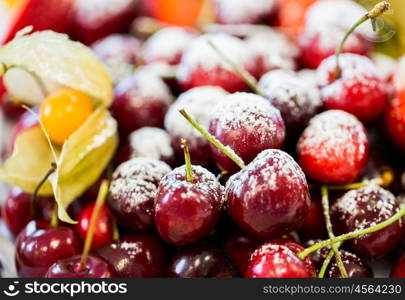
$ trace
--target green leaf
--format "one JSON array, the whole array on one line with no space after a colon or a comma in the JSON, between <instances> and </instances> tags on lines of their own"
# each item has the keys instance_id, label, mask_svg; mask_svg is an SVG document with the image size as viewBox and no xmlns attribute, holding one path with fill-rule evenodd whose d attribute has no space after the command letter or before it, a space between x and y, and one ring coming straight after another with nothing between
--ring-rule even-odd
<instances>
[{"instance_id":1,"label":"green leaf","mask_svg":"<svg viewBox=\"0 0 405 300\"><path fill-rule=\"evenodd\" d=\"M16 139L13 152L4 165L0 167L0 180L4 181L10 184L18 186L28 193L33 193L38 184L50 168L54 158L51 151L44 134L39 126L34 127L26 130L19 134ZM52 185L47 181L42 187L39 192L40 195L52 195ZM54 150L58 152L58 148Z\"/></svg>"},{"instance_id":2,"label":"green leaf","mask_svg":"<svg viewBox=\"0 0 405 300\"><path fill-rule=\"evenodd\" d=\"M50 178L58 206L58 215L61 220L68 223L76 223L66 214L66 209L75 198L79 196L92 184L98 179L110 161L118 145L117 124L114 118L113 119L106 108L98 108L88 119L82 127L69 137L63 146L57 165L57 170Z\"/></svg>"}]
</instances>

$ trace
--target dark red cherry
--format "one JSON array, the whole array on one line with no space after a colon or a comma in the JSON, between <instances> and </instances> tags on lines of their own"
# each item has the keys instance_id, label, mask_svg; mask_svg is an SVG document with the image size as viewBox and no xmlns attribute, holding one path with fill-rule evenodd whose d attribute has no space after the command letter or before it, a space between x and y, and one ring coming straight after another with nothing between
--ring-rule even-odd
<instances>
[{"instance_id":1,"label":"dark red cherry","mask_svg":"<svg viewBox=\"0 0 405 300\"><path fill-rule=\"evenodd\" d=\"M19 277L44 277L50 266L59 260L78 254L81 250L81 244L80 240L76 235L73 229L67 227L61 226L57 228L50 228L49 223L41 220L34 220L27 224L24 230L18 235L16 243L16 265Z\"/></svg>"},{"instance_id":2,"label":"dark red cherry","mask_svg":"<svg viewBox=\"0 0 405 300\"><path fill-rule=\"evenodd\" d=\"M162 80L153 73L146 71L137 71L137 72L120 80L115 87L115 97L111 109L114 116L118 122L120 132L122 136L126 136L135 130L144 126L159 127L163 127L163 122L164 116L172 100L172 97L168 88Z\"/></svg>"},{"instance_id":3,"label":"dark red cherry","mask_svg":"<svg viewBox=\"0 0 405 300\"><path fill-rule=\"evenodd\" d=\"M386 112L385 123L387 132L391 138L401 149L405 151L405 89L397 98L393 99L388 108Z\"/></svg>"},{"instance_id":4,"label":"dark red cherry","mask_svg":"<svg viewBox=\"0 0 405 300\"><path fill-rule=\"evenodd\" d=\"M112 278L116 277L115 271L110 266L106 261L96 256L90 255L87 257L87 261L85 266L83 270L80 270L81 255L77 255L72 257L61 260L53 264L49 269L46 274L45 278Z\"/></svg>"},{"instance_id":5,"label":"dark red cherry","mask_svg":"<svg viewBox=\"0 0 405 300\"><path fill-rule=\"evenodd\" d=\"M248 165L229 179L226 185L226 198L227 210L232 219L245 231L261 239L265 240L276 239L298 228L304 221L308 213L310 202L308 187L305 176L300 167L293 159L290 155L280 150L266 150L261 153Z\"/></svg>"},{"instance_id":6,"label":"dark red cherry","mask_svg":"<svg viewBox=\"0 0 405 300\"><path fill-rule=\"evenodd\" d=\"M237 267L241 274L245 273L249 263L250 258L253 253L261 244L261 242L246 234L241 232L235 232L230 234L226 240L224 244L224 250L227 255L231 258L235 265Z\"/></svg>"},{"instance_id":7,"label":"dark red cherry","mask_svg":"<svg viewBox=\"0 0 405 300\"><path fill-rule=\"evenodd\" d=\"M192 166L192 182L189 182L186 177L186 166L182 166L169 173L161 180L155 200L155 221L157 229L161 237L167 242L176 245L187 245L201 240L205 237L212 231L216 224L220 215L224 198L224 190L214 175L207 170L200 166Z\"/></svg>"},{"instance_id":8,"label":"dark red cherry","mask_svg":"<svg viewBox=\"0 0 405 300\"><path fill-rule=\"evenodd\" d=\"M314 268L310 262L303 261L297 257L296 252L304 249L303 247L292 242L287 243L281 242L269 242L258 248L252 255L249 265L245 274L245 277L252 278L308 278L315 277Z\"/></svg>"},{"instance_id":9,"label":"dark red cherry","mask_svg":"<svg viewBox=\"0 0 405 300\"><path fill-rule=\"evenodd\" d=\"M166 250L160 241L154 236L143 234L130 234L102 248L97 250L97 254L107 261L114 269L118 277L123 278L161 277L165 276L166 264Z\"/></svg>"},{"instance_id":10,"label":"dark red cherry","mask_svg":"<svg viewBox=\"0 0 405 300\"><path fill-rule=\"evenodd\" d=\"M126 0L114 1L112 2L108 0L80 0L76 2L74 13L73 36L87 45L108 35L114 33L127 31L132 21L137 13L138 0Z\"/></svg>"},{"instance_id":11,"label":"dark red cherry","mask_svg":"<svg viewBox=\"0 0 405 300\"><path fill-rule=\"evenodd\" d=\"M405 278L405 253L400 259L394 266L391 272L390 277L393 278Z\"/></svg>"},{"instance_id":12,"label":"dark red cherry","mask_svg":"<svg viewBox=\"0 0 405 300\"><path fill-rule=\"evenodd\" d=\"M228 96L216 106L210 117L209 126L209 133L217 139L223 144L231 149L246 163L250 162L263 150L276 148L281 148L284 142L285 136L285 130L284 123L281 117L280 111L273 106L264 98L255 94L243 93L237 93ZM217 148L214 145L210 144L213 156L219 168L228 172L233 173L237 172L240 168L230 159Z\"/></svg>"},{"instance_id":13,"label":"dark red cherry","mask_svg":"<svg viewBox=\"0 0 405 300\"><path fill-rule=\"evenodd\" d=\"M113 238L113 225L112 218L108 209L106 206L103 206L100 211L99 217L95 224L94 234L91 249L96 249L101 247L111 242ZM96 203L90 203L83 208L79 215L77 219L78 223L75 227L76 231L83 241L85 240L87 233L89 229L91 217Z\"/></svg>"},{"instance_id":14,"label":"dark red cherry","mask_svg":"<svg viewBox=\"0 0 405 300\"><path fill-rule=\"evenodd\" d=\"M305 67L313 69L317 68L322 62L324 60L330 56L334 55L338 46L346 31L345 29L337 26L318 26L317 28L305 30L299 37L298 42L300 50L300 63ZM345 44L342 53L353 53L364 56L368 55L372 47L371 43L362 35L360 33L354 32L348 39Z\"/></svg>"},{"instance_id":15,"label":"dark red cherry","mask_svg":"<svg viewBox=\"0 0 405 300\"><path fill-rule=\"evenodd\" d=\"M325 223L324 218L323 208L321 203L319 197L314 197L311 192L311 204L307 215L303 223L297 230L300 237L305 240L312 239L319 239L324 238L327 236ZM317 189L316 191L318 194L319 192Z\"/></svg>"},{"instance_id":16,"label":"dark red cherry","mask_svg":"<svg viewBox=\"0 0 405 300\"><path fill-rule=\"evenodd\" d=\"M109 208L119 224L123 226L136 230L145 231L151 231L154 227L154 203L158 187L160 180L172 170L166 163L150 158L134 158L120 165L113 174L110 189L110 193L108 201Z\"/></svg>"},{"instance_id":17,"label":"dark red cherry","mask_svg":"<svg viewBox=\"0 0 405 300\"><path fill-rule=\"evenodd\" d=\"M32 195L22 191L19 187L15 187L11 189L10 193L6 199L2 206L2 217L9 230L10 230L16 237L20 232L33 218L32 205L31 206ZM37 197L36 200L35 209L37 210L38 216L37 217L48 221L51 219L54 203L53 197Z\"/></svg>"},{"instance_id":18,"label":"dark red cherry","mask_svg":"<svg viewBox=\"0 0 405 300\"><path fill-rule=\"evenodd\" d=\"M222 252L214 246L205 244L181 248L175 256L174 256L169 264L168 273L168 277L183 278L221 278L238 277L238 272L228 257Z\"/></svg>"},{"instance_id":19,"label":"dark red cherry","mask_svg":"<svg viewBox=\"0 0 405 300\"><path fill-rule=\"evenodd\" d=\"M180 95L176 101L170 107L165 117L164 124L167 131L171 137L172 144L176 152L179 156L183 156L183 150L181 146L181 140L186 139L188 143L190 155L194 164L209 167L216 165L210 154L210 149L209 142L199 133L180 115L179 110L183 109L199 124L208 130L209 120L210 115L217 104L221 102L228 93L219 87L209 86L195 87Z\"/></svg>"},{"instance_id":20,"label":"dark red cherry","mask_svg":"<svg viewBox=\"0 0 405 300\"><path fill-rule=\"evenodd\" d=\"M185 50L189 45L197 36L197 32L193 28L179 27L165 27L154 34L146 40L143 49L143 60L145 64L151 64L157 62L175 66L179 64Z\"/></svg>"},{"instance_id":21,"label":"dark red cherry","mask_svg":"<svg viewBox=\"0 0 405 300\"><path fill-rule=\"evenodd\" d=\"M386 108L387 100L387 94L386 85L373 62L367 57L355 54L347 53L340 55L340 77L336 78L335 72L336 70L336 60L335 56L331 56L322 62L317 71L317 83L320 88L322 101L326 109L340 109L355 115L360 121L370 121L375 119L381 115Z\"/></svg>"},{"instance_id":22,"label":"dark red cherry","mask_svg":"<svg viewBox=\"0 0 405 300\"><path fill-rule=\"evenodd\" d=\"M376 225L385 221L393 216L399 210L399 206L396 201L395 196L388 191L378 186L370 186L363 188L349 191L336 201L331 208L333 224L335 224L337 231L341 233L345 233L363 229ZM363 257L372 259L380 257L392 251L402 238L404 228L403 221L401 220L377 232L368 234L350 241L352 248Z\"/></svg>"},{"instance_id":23,"label":"dark red cherry","mask_svg":"<svg viewBox=\"0 0 405 300\"><path fill-rule=\"evenodd\" d=\"M266 73L260 80L259 87L263 94L270 102L273 106L280 110L281 115L284 121L286 127L287 135L297 136L307 125L310 119L318 113L322 105L318 90L308 84L306 80L298 77L296 73L289 71L276 70Z\"/></svg>"},{"instance_id":24,"label":"dark red cherry","mask_svg":"<svg viewBox=\"0 0 405 300\"><path fill-rule=\"evenodd\" d=\"M217 48L231 60L242 67L248 72L255 76L258 70L251 50L242 40L224 33L216 33L214 34L204 34L192 41L192 42L186 50L179 65L177 73L177 79L182 89L186 91L194 87L203 86L219 86L229 92L248 91L248 86L243 80L232 68L208 43L210 41L215 44Z\"/></svg>"},{"instance_id":25,"label":"dark red cherry","mask_svg":"<svg viewBox=\"0 0 405 300\"><path fill-rule=\"evenodd\" d=\"M171 143L171 139L168 133L164 130L160 128L154 127L143 127L139 129L132 132L128 138L129 142L130 152L130 158L138 157L151 158L163 161L172 166L176 165L175 164L175 154Z\"/></svg>"},{"instance_id":26,"label":"dark red cherry","mask_svg":"<svg viewBox=\"0 0 405 300\"><path fill-rule=\"evenodd\" d=\"M301 136L297 146L298 158L300 165L307 176L314 180L327 183L339 184L343 184L351 182L357 179L367 164L369 144L365 128L360 121L350 114L339 110L330 110L322 113L314 117Z\"/></svg>"}]
</instances>

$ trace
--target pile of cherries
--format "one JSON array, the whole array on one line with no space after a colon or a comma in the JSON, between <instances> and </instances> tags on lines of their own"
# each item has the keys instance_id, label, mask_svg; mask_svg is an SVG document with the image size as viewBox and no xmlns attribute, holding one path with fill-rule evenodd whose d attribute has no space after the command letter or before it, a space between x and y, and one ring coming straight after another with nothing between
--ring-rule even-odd
<instances>
[{"instance_id":1,"label":"pile of cherries","mask_svg":"<svg viewBox=\"0 0 405 300\"><path fill-rule=\"evenodd\" d=\"M75 226L54 221L55 202L52 197L35 197L14 186L2 207L1 217L16 240L16 267L20 277L89 277L100 278L123 277L315 277L320 273L327 277L374 277L369 263L384 256L393 262L391 277L405 277L405 226L404 222L405 166L405 92L395 85L395 66L389 76L384 76L373 59L369 31L360 29L350 36L336 65L335 51L346 32L355 21L367 12L350 0L328 0L313 4L307 14L308 20L301 36L291 38L267 24L277 24L277 1L236 1L231 14L227 7L234 1L216 0L214 8L219 24L205 28L202 32L194 28L164 27L144 41L127 33L104 34L101 29L91 49L107 66L114 80L115 98L110 110L119 124L120 146L112 162L113 172L106 171L96 183L69 207L69 214L78 222ZM11 153L15 137L38 123L32 114L24 113L17 119L7 156ZM110 22L96 17L84 17L79 32L87 42L94 40L86 28L86 22L97 22L99 29ZM70 114L75 120L87 113L84 105L77 105ZM51 135L63 140L70 128L58 127L59 131ZM60 97L47 105L56 110L61 104ZM342 11L356 19L347 21ZM330 193L321 197L321 187ZM265 14L262 2L269 3ZM48 125L57 127L51 118ZM121 16L127 22L128 14Z\"/></svg>"}]
</instances>

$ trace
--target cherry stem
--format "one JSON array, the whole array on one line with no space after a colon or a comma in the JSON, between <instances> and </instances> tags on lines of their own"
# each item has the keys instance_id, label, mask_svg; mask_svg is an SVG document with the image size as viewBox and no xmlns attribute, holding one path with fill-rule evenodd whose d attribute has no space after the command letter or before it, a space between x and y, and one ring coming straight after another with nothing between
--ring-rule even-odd
<instances>
[{"instance_id":1,"label":"cherry stem","mask_svg":"<svg viewBox=\"0 0 405 300\"><path fill-rule=\"evenodd\" d=\"M326 187L330 190L349 190L361 188L366 187L370 185L378 185L382 187L387 187L393 182L394 176L394 175L391 169L387 171L383 172L380 176L370 180L366 180L361 182L353 183L345 185L328 186Z\"/></svg>"},{"instance_id":2,"label":"cherry stem","mask_svg":"<svg viewBox=\"0 0 405 300\"><path fill-rule=\"evenodd\" d=\"M54 204L53 210L51 222L51 227L53 228L57 228L59 224L58 213L58 207L55 202L55 206Z\"/></svg>"},{"instance_id":3,"label":"cherry stem","mask_svg":"<svg viewBox=\"0 0 405 300\"><path fill-rule=\"evenodd\" d=\"M332 226L330 215L329 197L328 190L326 186L322 186L321 190L323 210L324 214L326 227L328 234L329 238L334 239L335 237ZM348 276L347 272L345 268L339 251L337 247L336 243L332 243L332 249L334 253L338 267L343 278L347 278Z\"/></svg>"},{"instance_id":4,"label":"cherry stem","mask_svg":"<svg viewBox=\"0 0 405 300\"><path fill-rule=\"evenodd\" d=\"M78 270L83 271L86 269L87 259L90 252L94 236L97 221L108 194L109 188L109 180L103 180L100 186L99 192L97 198L91 217L88 231L86 235L83 252L81 258Z\"/></svg>"},{"instance_id":5,"label":"cherry stem","mask_svg":"<svg viewBox=\"0 0 405 300\"><path fill-rule=\"evenodd\" d=\"M390 8L390 4L386 1L383 1L379 3L372 9L363 16L349 29L340 43L337 48L336 53L336 61L335 78L337 79L339 78L341 74L340 63L340 56L343 50L345 44L350 35L362 24L365 22L370 19L372 20L373 28L375 31L375 19L383 14Z\"/></svg>"},{"instance_id":6,"label":"cherry stem","mask_svg":"<svg viewBox=\"0 0 405 300\"><path fill-rule=\"evenodd\" d=\"M335 238L331 238L320 242L313 245L298 253L298 257L301 259L305 259L306 255L307 256L318 249L330 246L334 243L342 242L348 240L356 238L360 236L379 231L391 225L405 216L405 207L402 207L395 215L385 221L378 224L374 226L360 230L343 234Z\"/></svg>"},{"instance_id":7,"label":"cherry stem","mask_svg":"<svg viewBox=\"0 0 405 300\"><path fill-rule=\"evenodd\" d=\"M227 63L231 66L231 67L243 80L255 93L259 95L263 95L258 86L258 84L255 78L241 67L224 54L212 41L208 41L208 43L213 50Z\"/></svg>"},{"instance_id":8,"label":"cherry stem","mask_svg":"<svg viewBox=\"0 0 405 300\"><path fill-rule=\"evenodd\" d=\"M192 165L191 164L190 154L187 140L183 139L182 138L181 142L184 153L185 164L186 168L186 177L188 182L192 183L193 181Z\"/></svg>"},{"instance_id":9,"label":"cherry stem","mask_svg":"<svg viewBox=\"0 0 405 300\"><path fill-rule=\"evenodd\" d=\"M35 189L32 195L31 202L31 211L33 219L37 219L39 217L36 205L38 195L39 191L43 185L54 172L56 171L57 167L56 163L52 162L50 168L38 184Z\"/></svg>"},{"instance_id":10,"label":"cherry stem","mask_svg":"<svg viewBox=\"0 0 405 300\"><path fill-rule=\"evenodd\" d=\"M214 145L225 155L229 158L242 169L245 168L245 164L241 158L229 147L224 145L218 140L203 128L195 121L193 119L184 109L180 109L179 111L188 122L198 131L202 134L204 138Z\"/></svg>"},{"instance_id":11,"label":"cherry stem","mask_svg":"<svg viewBox=\"0 0 405 300\"><path fill-rule=\"evenodd\" d=\"M329 265L331 261L334 256L335 253L333 249L331 249L328 254L326 258L323 263L318 275L318 278L323 278L327 268ZM337 243L336 245L337 249L339 249L342 243Z\"/></svg>"},{"instance_id":12,"label":"cherry stem","mask_svg":"<svg viewBox=\"0 0 405 300\"><path fill-rule=\"evenodd\" d=\"M119 240L120 236L118 225L116 221L117 220L113 220L112 224L113 228L113 240L115 241Z\"/></svg>"}]
</instances>

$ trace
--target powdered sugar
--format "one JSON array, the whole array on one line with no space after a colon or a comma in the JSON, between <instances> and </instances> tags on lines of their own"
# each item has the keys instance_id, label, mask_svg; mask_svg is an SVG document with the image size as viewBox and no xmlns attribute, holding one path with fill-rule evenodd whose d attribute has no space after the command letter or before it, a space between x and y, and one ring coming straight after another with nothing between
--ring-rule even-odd
<instances>
[{"instance_id":1,"label":"powdered sugar","mask_svg":"<svg viewBox=\"0 0 405 300\"><path fill-rule=\"evenodd\" d=\"M132 151L131 157L147 157L156 159L169 158L173 156L174 152L171 146L171 142L170 137L167 132L162 129L154 127L144 127L133 132L129 137L129 141Z\"/></svg>"}]
</instances>

